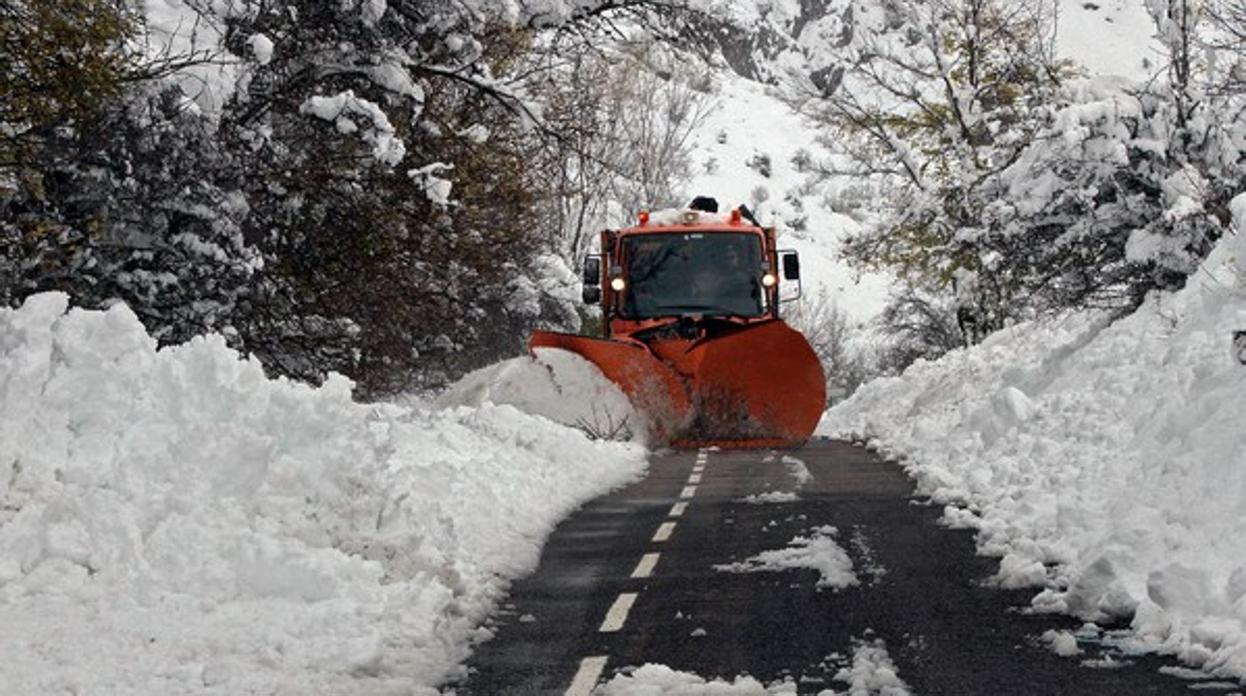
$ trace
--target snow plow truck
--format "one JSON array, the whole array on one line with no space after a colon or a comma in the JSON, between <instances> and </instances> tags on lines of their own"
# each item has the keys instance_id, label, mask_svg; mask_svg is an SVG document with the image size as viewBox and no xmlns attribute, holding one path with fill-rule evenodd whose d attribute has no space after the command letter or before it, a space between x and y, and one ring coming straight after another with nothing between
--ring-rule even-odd
<instances>
[{"instance_id":1,"label":"snow plow truck","mask_svg":"<svg viewBox=\"0 0 1246 696\"><path fill-rule=\"evenodd\" d=\"M805 337L780 319L780 304L800 296L800 263L795 251L777 249L775 228L761 226L743 205L720 215L713 199L697 198L690 209L640 213L635 227L600 232L600 253L587 256L583 269L583 300L602 308L601 338L547 331L534 332L529 349L557 348L575 352L593 363L628 396L636 410L646 418L651 437L675 447L769 448L798 446L811 436L826 406L825 376L818 359ZM795 283L795 294L780 301L780 279Z\"/></svg>"}]
</instances>

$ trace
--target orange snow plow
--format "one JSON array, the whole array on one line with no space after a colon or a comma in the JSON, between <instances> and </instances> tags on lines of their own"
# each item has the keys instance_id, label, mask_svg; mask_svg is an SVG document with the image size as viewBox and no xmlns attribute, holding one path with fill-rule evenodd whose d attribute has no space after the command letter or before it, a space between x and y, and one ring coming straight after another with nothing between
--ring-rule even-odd
<instances>
[{"instance_id":1,"label":"orange snow plow","mask_svg":"<svg viewBox=\"0 0 1246 696\"><path fill-rule=\"evenodd\" d=\"M604 335L600 338L545 331L534 332L529 348L559 348L577 353L592 362L627 394L657 440L678 447L792 447L810 438L826 405L825 378L820 362L805 338L780 319L779 277L799 283L799 261L794 252L777 250L774 229L759 226L744 207L719 216L711 199L697 199L702 209L640 215L636 227L601 232L601 254L587 257L584 269L584 302L601 305Z\"/></svg>"}]
</instances>

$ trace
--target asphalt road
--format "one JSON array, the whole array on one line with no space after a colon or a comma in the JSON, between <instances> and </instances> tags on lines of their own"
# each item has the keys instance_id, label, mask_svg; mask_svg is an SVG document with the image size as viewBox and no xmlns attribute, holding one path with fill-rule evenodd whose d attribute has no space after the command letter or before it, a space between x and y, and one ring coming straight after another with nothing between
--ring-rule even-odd
<instances>
[{"instance_id":1,"label":"asphalt road","mask_svg":"<svg viewBox=\"0 0 1246 696\"><path fill-rule=\"evenodd\" d=\"M1168 662L1153 656L1112 656L1112 668L1084 665L1082 661L1102 659L1107 648L1085 645L1085 655L1059 657L1038 638L1049 628L1076 629L1073 619L1024 613L1032 592L999 590L986 583L996 561L975 556L972 532L939 526L940 509L913 497L912 484L899 468L850 443L817 440L796 452L739 451L674 453L655 457L645 480L593 501L558 527L545 548L538 571L514 585L504 612L493 621L494 638L477 647L466 682L449 687L462 696L584 693L599 673L603 681L623 668L656 662L706 677L753 676L767 683L786 678L797 680L801 694L848 687L832 679L857 641L882 639L899 675L915 694L1065 695L1225 693L1221 691L1191 692L1191 683L1159 672ZM789 540L823 524L837 527L835 539L852 559L860 584L839 589L817 588L818 572L806 569L750 573L726 572L713 568L786 546ZM755 493L797 491L798 483L784 453L800 459L813 477L800 487L795 501L752 505L742 499Z\"/></svg>"}]
</instances>

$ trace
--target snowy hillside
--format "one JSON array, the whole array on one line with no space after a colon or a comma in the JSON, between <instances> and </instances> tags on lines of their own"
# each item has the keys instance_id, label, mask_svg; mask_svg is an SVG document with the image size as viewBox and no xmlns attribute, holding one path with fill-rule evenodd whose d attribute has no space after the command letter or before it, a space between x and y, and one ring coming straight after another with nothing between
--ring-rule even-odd
<instances>
[{"instance_id":1,"label":"snowy hillside","mask_svg":"<svg viewBox=\"0 0 1246 696\"><path fill-rule=\"evenodd\" d=\"M1222 242L1185 289L1174 296L1157 295L1134 315L1110 325L1103 316L1085 312L1060 321L1025 324L999 333L971 349L954 352L933 363L919 362L899 377L875 381L829 412L820 431L827 436L857 437L902 460L923 492L947 507L947 523L977 529L980 552L1002 557L997 581L1005 587L1036 587L1035 610L1066 612L1090 621L1130 620L1133 634L1117 638L1137 649L1159 650L1222 676L1246 677L1246 559L1241 550L1246 530L1246 367L1231 347L1233 333L1246 327L1246 194L1235 199L1238 233Z\"/></svg>"},{"instance_id":2,"label":"snowy hillside","mask_svg":"<svg viewBox=\"0 0 1246 696\"><path fill-rule=\"evenodd\" d=\"M1058 0L1057 54L1062 58L1074 61L1091 76L1104 75L1116 75L1137 80L1144 80L1153 76L1161 69L1163 61L1161 47L1155 39L1155 25L1146 8L1144 0L1105 0L1101 2L1086 2L1082 0Z\"/></svg>"},{"instance_id":3,"label":"snowy hillside","mask_svg":"<svg viewBox=\"0 0 1246 696\"><path fill-rule=\"evenodd\" d=\"M748 204L762 223L778 227L780 245L799 250L806 293L827 292L849 316L861 322L874 318L883 308L891 281L886 275L858 272L838 257L843 237L857 230L860 223L837 208L832 185L810 183L811 164L828 156L815 140L817 131L784 103L771 88L724 73L718 104L693 139L694 176L687 191L716 197L722 205Z\"/></svg>"},{"instance_id":4,"label":"snowy hillside","mask_svg":"<svg viewBox=\"0 0 1246 696\"><path fill-rule=\"evenodd\" d=\"M352 403L348 382L335 376L319 389L265 377L259 364L227 349L218 335L159 350L124 304L104 312L69 310L62 294L32 296L19 310L0 310L0 665L0 694L430 693L462 661L510 579L530 572L553 525L582 502L636 477L645 466L639 446L590 442L579 432L501 405L436 411L421 403L405 407Z\"/></svg>"}]
</instances>

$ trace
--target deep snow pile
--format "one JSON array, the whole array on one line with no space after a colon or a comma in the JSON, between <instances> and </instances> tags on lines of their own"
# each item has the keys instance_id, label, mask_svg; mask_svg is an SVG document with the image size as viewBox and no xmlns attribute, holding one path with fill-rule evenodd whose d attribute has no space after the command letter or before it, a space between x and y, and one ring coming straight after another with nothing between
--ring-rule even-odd
<instances>
[{"instance_id":1,"label":"deep snow pile","mask_svg":"<svg viewBox=\"0 0 1246 696\"><path fill-rule=\"evenodd\" d=\"M525 356L509 359L475 371L465 376L436 398L436 404L441 407L467 406L478 407L487 403L513 406L526 413L538 415L568 426L576 427L604 436L614 433L617 439L629 439L642 443L648 439L645 421L636 411L627 396L594 365L575 353L555 348L537 348L533 357Z\"/></svg>"},{"instance_id":2,"label":"deep snow pile","mask_svg":"<svg viewBox=\"0 0 1246 696\"><path fill-rule=\"evenodd\" d=\"M980 551L1002 557L998 579L1003 585L1044 587L1032 602L1037 609L1067 612L1092 621L1130 617L1139 645L1168 652L1216 674L1246 678L1246 369L1231 356L1231 332L1246 328L1246 197L1233 201L1239 233L1224 240L1180 294L1155 298L1134 315L1111 324L1093 313L1005 330L972 349L955 352L934 363L918 362L900 377L875 381L829 412L820 433L867 438L884 452L901 457L923 492L948 505L948 521L977 528Z\"/></svg>"},{"instance_id":3,"label":"deep snow pile","mask_svg":"<svg viewBox=\"0 0 1246 696\"><path fill-rule=\"evenodd\" d=\"M121 304L106 312L67 310L64 295L32 297L21 309L0 312L0 693L156 694L205 693L428 693L462 661L485 615L501 596L507 580L534 568L543 540L556 522L581 502L639 475L645 463L641 447L590 441L578 432L503 405L439 410L353 403L346 380L333 377L320 389L265 378L258 362L241 359L216 336L157 351L132 313Z\"/></svg>"}]
</instances>

